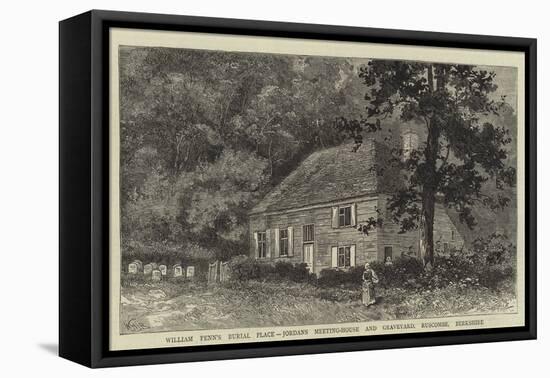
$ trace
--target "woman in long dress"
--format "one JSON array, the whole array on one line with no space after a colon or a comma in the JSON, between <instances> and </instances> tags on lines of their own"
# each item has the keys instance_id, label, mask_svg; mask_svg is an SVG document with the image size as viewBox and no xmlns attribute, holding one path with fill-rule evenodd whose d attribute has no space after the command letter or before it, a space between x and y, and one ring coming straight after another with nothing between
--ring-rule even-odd
<instances>
[{"instance_id":1,"label":"woman in long dress","mask_svg":"<svg viewBox=\"0 0 550 378\"><path fill-rule=\"evenodd\" d=\"M363 282L362 287L362 301L363 305L368 306L376 302L375 295L375 284L379 281L377 276L373 269L371 268L369 263L365 263L364 270L362 277Z\"/></svg>"}]
</instances>

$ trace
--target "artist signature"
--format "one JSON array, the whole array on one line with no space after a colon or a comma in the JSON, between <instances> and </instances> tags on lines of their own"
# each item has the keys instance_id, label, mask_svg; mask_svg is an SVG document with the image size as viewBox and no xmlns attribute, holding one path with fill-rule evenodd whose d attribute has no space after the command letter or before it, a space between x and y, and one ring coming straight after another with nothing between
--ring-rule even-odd
<instances>
[{"instance_id":1,"label":"artist signature","mask_svg":"<svg viewBox=\"0 0 550 378\"><path fill-rule=\"evenodd\" d=\"M146 325L134 318L132 318L125 322L125 326L127 330L131 331L136 332L144 330L148 328Z\"/></svg>"}]
</instances>

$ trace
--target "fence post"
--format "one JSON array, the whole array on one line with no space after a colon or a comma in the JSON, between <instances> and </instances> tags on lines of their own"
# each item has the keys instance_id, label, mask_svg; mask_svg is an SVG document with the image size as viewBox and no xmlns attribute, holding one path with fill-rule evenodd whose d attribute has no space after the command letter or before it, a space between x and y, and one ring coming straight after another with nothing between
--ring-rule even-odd
<instances>
[{"instance_id":1,"label":"fence post","mask_svg":"<svg viewBox=\"0 0 550 378\"><path fill-rule=\"evenodd\" d=\"M228 280L229 278L229 262L223 262L221 263L220 264L220 282L224 282Z\"/></svg>"},{"instance_id":2,"label":"fence post","mask_svg":"<svg viewBox=\"0 0 550 378\"><path fill-rule=\"evenodd\" d=\"M216 283L218 280L218 261L216 261L210 264L209 263L208 276L208 284Z\"/></svg>"}]
</instances>

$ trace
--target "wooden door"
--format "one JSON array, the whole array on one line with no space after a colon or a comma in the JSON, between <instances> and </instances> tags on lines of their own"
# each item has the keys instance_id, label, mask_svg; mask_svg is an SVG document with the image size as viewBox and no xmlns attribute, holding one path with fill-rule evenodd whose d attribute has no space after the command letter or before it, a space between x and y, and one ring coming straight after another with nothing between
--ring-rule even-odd
<instances>
[{"instance_id":1,"label":"wooden door","mask_svg":"<svg viewBox=\"0 0 550 378\"><path fill-rule=\"evenodd\" d=\"M307 265L309 271L313 273L314 252L313 243L307 243L309 244L304 244L303 249L303 256L304 260L303 260Z\"/></svg>"}]
</instances>

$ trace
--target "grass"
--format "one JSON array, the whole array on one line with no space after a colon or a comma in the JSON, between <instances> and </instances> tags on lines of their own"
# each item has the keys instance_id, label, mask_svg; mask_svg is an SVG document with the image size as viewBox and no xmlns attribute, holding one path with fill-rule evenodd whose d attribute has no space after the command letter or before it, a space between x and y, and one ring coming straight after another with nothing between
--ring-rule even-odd
<instances>
[{"instance_id":1,"label":"grass","mask_svg":"<svg viewBox=\"0 0 550 378\"><path fill-rule=\"evenodd\" d=\"M516 306L514 296L510 290L494 291L484 288L465 289L451 286L433 291L415 292L402 289L381 289L377 292L378 304L366 308L360 302L360 290L340 288L322 288L308 283L244 281L212 286L197 282L167 280L155 283L135 277L123 277L121 292L121 331L127 333L208 329L324 324L427 317L514 311Z\"/></svg>"},{"instance_id":2,"label":"grass","mask_svg":"<svg viewBox=\"0 0 550 378\"><path fill-rule=\"evenodd\" d=\"M469 288L461 288L455 285L449 285L448 287L420 292L400 289L395 289L387 290L386 303L391 307L392 311L396 318L405 319L439 317L458 315L465 315L516 312L516 298L513 292L507 289L499 290L491 290L485 287Z\"/></svg>"}]
</instances>

